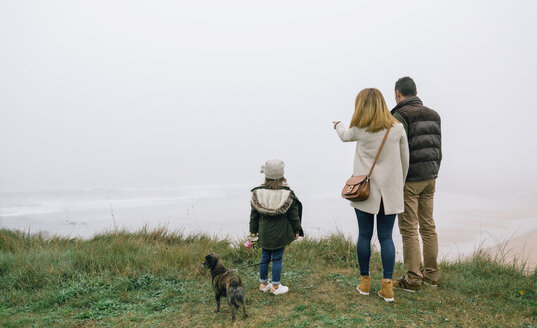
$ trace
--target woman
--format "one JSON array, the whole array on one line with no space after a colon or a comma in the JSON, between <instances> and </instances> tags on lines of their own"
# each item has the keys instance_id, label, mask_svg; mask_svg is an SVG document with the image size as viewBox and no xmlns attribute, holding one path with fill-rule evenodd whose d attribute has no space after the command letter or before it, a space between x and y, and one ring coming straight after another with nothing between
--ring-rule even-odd
<instances>
[{"instance_id":1,"label":"woman","mask_svg":"<svg viewBox=\"0 0 537 328\"><path fill-rule=\"evenodd\" d=\"M353 175L367 175L374 161L387 129L391 127L386 141L370 179L370 197L366 200L349 203L355 210L359 228L359 235L357 245L357 252L360 269L361 280L357 290L363 295L369 295L370 287L370 277L369 266L371 251L371 239L373 234L374 214L377 218L377 233L381 248L381 255L383 267L383 277L378 295L388 302L394 301L392 278L395 261L395 249L392 238L392 232L396 214L404 212L403 188L409 165L409 155L407 138L403 125L396 120L389 112L380 90L373 88L361 90L355 101L355 110L348 130L340 121L333 122L334 128L343 142L356 142Z\"/></svg>"},{"instance_id":2,"label":"woman","mask_svg":"<svg viewBox=\"0 0 537 328\"><path fill-rule=\"evenodd\" d=\"M304 236L301 226L302 205L294 193L288 186L284 174L284 162L280 160L267 160L260 173L265 173L265 181L263 185L252 189L250 224L250 238L258 235L262 253L259 271L260 275L260 290L264 292L270 291L274 296L287 293L289 288L280 283L283 255L285 247L300 236ZM268 283L268 267L272 260L272 283Z\"/></svg>"}]
</instances>

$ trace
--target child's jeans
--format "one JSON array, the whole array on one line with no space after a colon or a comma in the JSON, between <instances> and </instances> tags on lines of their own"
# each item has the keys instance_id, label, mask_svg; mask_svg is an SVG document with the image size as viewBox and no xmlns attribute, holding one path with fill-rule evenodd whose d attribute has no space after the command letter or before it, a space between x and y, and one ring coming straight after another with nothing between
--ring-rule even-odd
<instances>
[{"instance_id":1,"label":"child's jeans","mask_svg":"<svg viewBox=\"0 0 537 328\"><path fill-rule=\"evenodd\" d=\"M269 264L272 258L272 284L279 284L280 282L282 266L282 260L284 252L285 247L275 250L268 250L263 248L262 251L261 260L259 270L261 283L268 283L268 270Z\"/></svg>"}]
</instances>

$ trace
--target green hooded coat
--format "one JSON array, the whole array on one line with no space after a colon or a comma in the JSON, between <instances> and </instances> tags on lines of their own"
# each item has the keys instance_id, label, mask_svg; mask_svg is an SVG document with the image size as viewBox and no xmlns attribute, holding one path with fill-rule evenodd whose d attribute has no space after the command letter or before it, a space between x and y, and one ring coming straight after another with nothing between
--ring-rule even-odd
<instances>
[{"instance_id":1,"label":"green hooded coat","mask_svg":"<svg viewBox=\"0 0 537 328\"><path fill-rule=\"evenodd\" d=\"M288 245L295 240L295 234L304 235L301 225L302 209L302 205L292 190L288 187L282 187L279 189L268 189L263 186L252 189L252 193L250 223L250 233L258 234L261 247L268 250L276 250Z\"/></svg>"}]
</instances>

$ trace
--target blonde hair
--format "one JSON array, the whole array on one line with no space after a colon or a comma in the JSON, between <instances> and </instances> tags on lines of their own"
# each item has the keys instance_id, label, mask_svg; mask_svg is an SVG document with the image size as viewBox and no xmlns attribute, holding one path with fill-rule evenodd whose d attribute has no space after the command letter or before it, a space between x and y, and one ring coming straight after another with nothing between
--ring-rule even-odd
<instances>
[{"instance_id":1,"label":"blonde hair","mask_svg":"<svg viewBox=\"0 0 537 328\"><path fill-rule=\"evenodd\" d=\"M268 189L280 189L286 181L287 181L285 177L281 177L283 178L275 179L271 179L265 178L265 181L263 185Z\"/></svg>"},{"instance_id":2,"label":"blonde hair","mask_svg":"<svg viewBox=\"0 0 537 328\"><path fill-rule=\"evenodd\" d=\"M398 122L391 114L388 110L386 103L383 96L379 90L375 88L368 88L360 91L357 96L355 102L355 110L349 127L367 128L366 132L377 132L389 128Z\"/></svg>"}]
</instances>

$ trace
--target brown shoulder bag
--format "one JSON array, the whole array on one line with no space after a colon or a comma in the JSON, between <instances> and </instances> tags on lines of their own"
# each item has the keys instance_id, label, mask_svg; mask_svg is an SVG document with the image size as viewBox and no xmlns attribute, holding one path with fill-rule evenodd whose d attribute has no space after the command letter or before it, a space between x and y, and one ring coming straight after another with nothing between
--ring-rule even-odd
<instances>
[{"instance_id":1,"label":"brown shoulder bag","mask_svg":"<svg viewBox=\"0 0 537 328\"><path fill-rule=\"evenodd\" d=\"M368 199L370 192L370 178L372 173L386 140L391 127L389 127L380 146L375 159L370 170L368 175L352 176L346 182L341 194L343 198L344 198L350 201L362 201Z\"/></svg>"}]
</instances>

